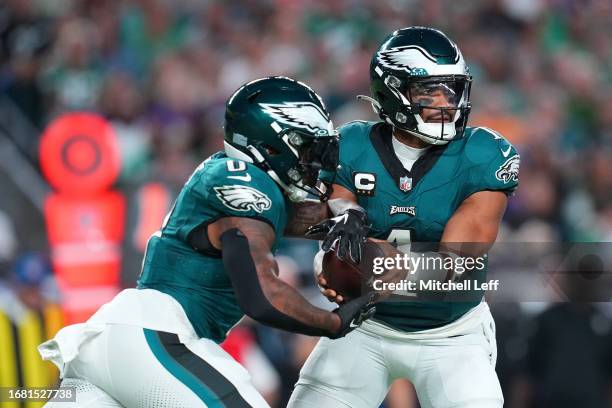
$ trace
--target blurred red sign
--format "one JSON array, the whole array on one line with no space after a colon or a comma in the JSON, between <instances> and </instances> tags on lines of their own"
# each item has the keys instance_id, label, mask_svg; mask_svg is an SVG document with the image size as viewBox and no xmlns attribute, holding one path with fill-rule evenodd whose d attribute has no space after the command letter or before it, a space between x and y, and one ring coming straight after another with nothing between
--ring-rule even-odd
<instances>
[{"instance_id":1,"label":"blurred red sign","mask_svg":"<svg viewBox=\"0 0 612 408\"><path fill-rule=\"evenodd\" d=\"M53 194L48 197L45 204L45 216L47 227L47 234L51 249L53 268L61 288L103 285L118 285L121 267L121 244L124 235L125 221L125 199L121 193L110 191L88 198L76 198L60 194Z\"/></svg>"},{"instance_id":2,"label":"blurred red sign","mask_svg":"<svg viewBox=\"0 0 612 408\"><path fill-rule=\"evenodd\" d=\"M115 182L120 170L120 155L115 134L111 126L105 119L98 115L90 113L68 113L60 117L51 123L42 135L39 152L41 169L49 182L57 191L72 195L87 196L107 189Z\"/></svg>"}]
</instances>

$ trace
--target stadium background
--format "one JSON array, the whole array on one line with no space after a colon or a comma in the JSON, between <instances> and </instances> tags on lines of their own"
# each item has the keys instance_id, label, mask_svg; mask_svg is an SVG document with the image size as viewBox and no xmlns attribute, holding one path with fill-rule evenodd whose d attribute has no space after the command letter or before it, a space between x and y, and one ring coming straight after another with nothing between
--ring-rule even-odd
<instances>
[{"instance_id":1,"label":"stadium background","mask_svg":"<svg viewBox=\"0 0 612 408\"><path fill-rule=\"evenodd\" d=\"M272 74L288 75L308 83L323 96L337 126L349 120L374 118L369 106L355 99L356 94L368 94L368 66L373 50L389 31L412 24L439 27L458 43L474 75L471 124L493 127L514 143L521 154L521 184L516 196L511 199L499 239L503 241L612 241L612 4L607 0L474 0L467 2L432 0L331 1L249 0L234 1L162 0L3 0L0 7L0 386L42 386L55 383L56 370L38 361L34 346L54 333L66 319L73 320L118 288L134 285L147 236L156 229L180 187L199 162L222 146L222 115L226 98L244 81ZM612 340L609 304L553 304L534 302L493 304L498 330L498 371L508 407L611 407ZM115 242L103 259L112 276L96 290L66 294L58 289L50 259L58 256L57 242L48 239L50 230L75 232L72 236L53 239L70 241L96 223L108 210L93 211L93 218L75 221L61 209L48 209L48 197L59 192L40 172L40 135L55 118L70 112L94 112L107 119L115 132L121 159L118 179L108 189L119 193L119 212L109 212L114 226L96 232ZM312 347L314 340L245 322L225 347L251 370L255 381L273 406L284 406L300 367ZM282 276L304 291L309 298L328 307L317 295L311 276L312 244L287 239L281 262ZM397 383L385 405L393 408L416 407L408 383ZM75 214L84 197L68 198Z\"/></svg>"}]
</instances>

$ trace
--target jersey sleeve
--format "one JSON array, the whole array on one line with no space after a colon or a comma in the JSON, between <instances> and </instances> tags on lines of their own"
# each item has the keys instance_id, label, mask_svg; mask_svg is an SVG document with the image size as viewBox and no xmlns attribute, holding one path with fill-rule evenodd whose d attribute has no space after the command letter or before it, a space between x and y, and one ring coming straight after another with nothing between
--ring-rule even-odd
<instances>
[{"instance_id":1,"label":"jersey sleeve","mask_svg":"<svg viewBox=\"0 0 612 408\"><path fill-rule=\"evenodd\" d=\"M515 147L503 137L496 132L486 128L478 128L477 132L470 137L475 140L467 142L473 146L468 147L468 153L475 162L470 172L467 195L480 191L501 191L510 195L517 189L519 181L520 156Z\"/></svg>"},{"instance_id":2,"label":"jersey sleeve","mask_svg":"<svg viewBox=\"0 0 612 408\"><path fill-rule=\"evenodd\" d=\"M339 127L340 140L339 147L339 162L340 168L338 169L334 183L342 186L350 191L354 191L354 186L352 182L352 164L350 159L351 157L351 145L352 127L350 123Z\"/></svg>"},{"instance_id":3,"label":"jersey sleeve","mask_svg":"<svg viewBox=\"0 0 612 408\"><path fill-rule=\"evenodd\" d=\"M339 152L339 160L340 168L336 173L326 172L321 174L321 179L325 181L340 185L355 194L355 188L353 178L353 161L360 155L363 141L369 132L370 126L369 122L357 121L353 121L345 124L339 127L338 131L340 135Z\"/></svg>"},{"instance_id":4,"label":"jersey sleeve","mask_svg":"<svg viewBox=\"0 0 612 408\"><path fill-rule=\"evenodd\" d=\"M201 184L204 189L200 193L204 196L207 204L213 212L214 218L229 217L245 217L261 220L269 224L278 234L282 234L286 221L286 212L284 198L279 188L273 180L260 169L250 164L237 160L228 159L224 162L217 163L210 173L206 174L206 182Z\"/></svg>"}]
</instances>

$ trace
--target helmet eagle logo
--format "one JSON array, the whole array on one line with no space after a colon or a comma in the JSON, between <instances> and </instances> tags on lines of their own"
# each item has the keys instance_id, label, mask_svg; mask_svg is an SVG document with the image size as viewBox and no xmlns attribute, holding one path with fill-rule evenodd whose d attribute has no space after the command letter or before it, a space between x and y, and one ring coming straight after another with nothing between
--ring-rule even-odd
<instances>
[{"instance_id":1,"label":"helmet eagle logo","mask_svg":"<svg viewBox=\"0 0 612 408\"><path fill-rule=\"evenodd\" d=\"M333 126L325 113L317 106L310 102L285 102L280 104L266 103L259 104L265 112L277 121L288 125L294 127L306 129L311 132L319 134L324 132L329 133L333 130Z\"/></svg>"},{"instance_id":2,"label":"helmet eagle logo","mask_svg":"<svg viewBox=\"0 0 612 408\"><path fill-rule=\"evenodd\" d=\"M397 71L405 71L412 74L413 69L423 69L417 72L427 72L427 68L437 63L436 58L423 48L415 45L411 45L407 46L400 46L382 50L377 53L377 59L382 66ZM459 54L457 53L455 63L459 61Z\"/></svg>"},{"instance_id":3,"label":"helmet eagle logo","mask_svg":"<svg viewBox=\"0 0 612 408\"><path fill-rule=\"evenodd\" d=\"M238 211L247 211L252 210L258 213L271 209L271 201L267 195L254 188L242 185L227 185L223 186L214 187L217 196L226 207Z\"/></svg>"}]
</instances>

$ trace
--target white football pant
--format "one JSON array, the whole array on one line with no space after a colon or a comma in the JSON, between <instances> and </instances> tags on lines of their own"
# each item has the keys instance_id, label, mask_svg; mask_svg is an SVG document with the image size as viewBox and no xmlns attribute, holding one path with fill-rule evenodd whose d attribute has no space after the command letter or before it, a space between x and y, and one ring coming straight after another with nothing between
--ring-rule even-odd
<instances>
[{"instance_id":1,"label":"white football pant","mask_svg":"<svg viewBox=\"0 0 612 408\"><path fill-rule=\"evenodd\" d=\"M140 408L199 407L221 408L230 407L269 407L261 395L256 391L246 370L214 342L207 339L180 339L179 335L142 328L137 326L118 324L107 324L101 332L81 344L77 355L64 365L62 386L77 386L77 403L49 402L46 407L136 407Z\"/></svg>"},{"instance_id":2,"label":"white football pant","mask_svg":"<svg viewBox=\"0 0 612 408\"><path fill-rule=\"evenodd\" d=\"M482 303L456 322L451 323L448 328L435 329L425 332L405 333L394 330L379 323L368 321L345 337L337 340L321 339L303 367L288 407L293 408L377 408L384 399L393 381L404 377L413 383L422 408L503 408L503 397L495 369L496 357L495 326L487 304Z\"/></svg>"}]
</instances>

